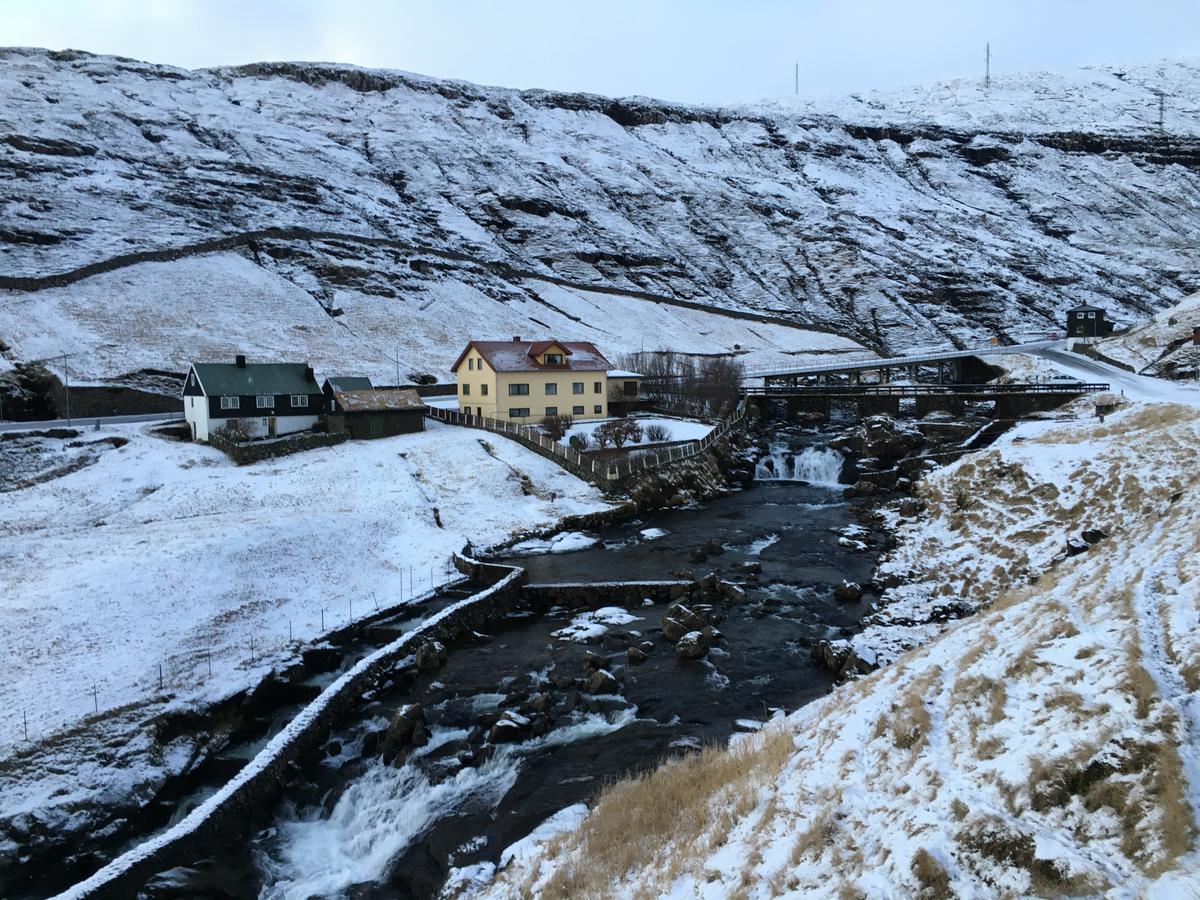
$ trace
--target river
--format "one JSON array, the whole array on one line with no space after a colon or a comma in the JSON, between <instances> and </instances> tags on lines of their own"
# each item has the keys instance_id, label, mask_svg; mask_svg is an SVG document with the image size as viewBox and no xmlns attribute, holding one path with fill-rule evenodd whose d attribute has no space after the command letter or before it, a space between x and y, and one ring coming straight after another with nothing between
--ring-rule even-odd
<instances>
[{"instance_id":1,"label":"river","mask_svg":"<svg viewBox=\"0 0 1200 900\"><path fill-rule=\"evenodd\" d=\"M747 563L761 564L760 582L748 585L748 602L730 607L719 625L725 639L704 660L682 661L657 633L665 603L589 616L562 609L510 616L487 634L459 641L442 668L415 676L389 694L370 698L360 717L326 742L324 758L307 764L263 827L246 840L186 867L161 874L146 887L146 896L399 898L435 896L453 867L485 871L509 845L567 806L588 801L607 781L709 743L726 741L732 733L819 697L831 689L831 674L811 663L810 648L817 641L851 632L865 608L832 599L833 584L870 579L877 553L855 546L856 511L833 482L840 458L815 448L792 460L795 449L780 444L752 487L691 507L659 512L591 534L598 543L571 553L536 553L510 560L527 568L531 583L671 579L681 570L733 576ZM429 739L399 766L362 750L402 706L416 702L422 707ZM553 722L544 732L501 744L482 739L502 711L544 702ZM600 697L577 693L570 681L586 674L584 653L601 654L620 687ZM628 665L625 648L630 640L653 640L654 648L643 665ZM692 561L695 549L714 540L722 549L703 562ZM777 476L818 475L823 484L804 484ZM591 635L591 642L572 640L564 632Z\"/></svg>"}]
</instances>

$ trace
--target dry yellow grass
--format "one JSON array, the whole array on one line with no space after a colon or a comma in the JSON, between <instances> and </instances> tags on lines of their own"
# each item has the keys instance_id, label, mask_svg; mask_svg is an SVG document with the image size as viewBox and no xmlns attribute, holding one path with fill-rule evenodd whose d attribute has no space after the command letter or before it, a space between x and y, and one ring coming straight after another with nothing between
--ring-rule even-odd
<instances>
[{"instance_id":1,"label":"dry yellow grass","mask_svg":"<svg viewBox=\"0 0 1200 900\"><path fill-rule=\"evenodd\" d=\"M792 733L773 727L731 749L710 747L636 777L615 783L603 793L578 833L570 836L571 852L565 853L568 841L565 837L551 843L546 852L552 857L563 853L558 869L542 890L547 898L606 897L613 881L657 858L657 873L663 884L671 882L688 859L677 852L662 860L662 849L671 843L677 848L688 847L691 859L701 858L705 843L712 842L752 809L760 786L776 777L793 751ZM645 896L654 896L652 885L643 885Z\"/></svg>"}]
</instances>

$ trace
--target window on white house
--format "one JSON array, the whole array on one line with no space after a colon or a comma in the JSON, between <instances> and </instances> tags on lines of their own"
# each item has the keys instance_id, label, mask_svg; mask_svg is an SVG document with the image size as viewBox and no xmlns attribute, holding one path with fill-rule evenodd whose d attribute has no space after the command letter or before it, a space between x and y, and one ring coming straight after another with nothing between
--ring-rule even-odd
<instances>
[{"instance_id":1,"label":"window on white house","mask_svg":"<svg viewBox=\"0 0 1200 900\"><path fill-rule=\"evenodd\" d=\"M544 358L545 364L550 365L563 365L563 355L558 353L545 353Z\"/></svg>"},{"instance_id":2,"label":"window on white house","mask_svg":"<svg viewBox=\"0 0 1200 900\"><path fill-rule=\"evenodd\" d=\"M574 382L572 385L572 393L575 394L580 395L584 393L584 382Z\"/></svg>"},{"instance_id":3,"label":"window on white house","mask_svg":"<svg viewBox=\"0 0 1200 900\"><path fill-rule=\"evenodd\" d=\"M473 371L474 369L474 359L469 357L468 362L468 369Z\"/></svg>"},{"instance_id":4,"label":"window on white house","mask_svg":"<svg viewBox=\"0 0 1200 900\"><path fill-rule=\"evenodd\" d=\"M530 412L529 408L510 408L508 412L510 418L524 418L528 417Z\"/></svg>"},{"instance_id":5,"label":"window on white house","mask_svg":"<svg viewBox=\"0 0 1200 900\"><path fill-rule=\"evenodd\" d=\"M598 404L594 406L594 414L602 414L602 405Z\"/></svg>"},{"instance_id":6,"label":"window on white house","mask_svg":"<svg viewBox=\"0 0 1200 900\"><path fill-rule=\"evenodd\" d=\"M547 383L545 386L545 395L557 395L557 383Z\"/></svg>"},{"instance_id":7,"label":"window on white house","mask_svg":"<svg viewBox=\"0 0 1200 900\"><path fill-rule=\"evenodd\" d=\"M577 405L572 407L572 415L583 415L585 412L585 407L581 405Z\"/></svg>"},{"instance_id":8,"label":"window on white house","mask_svg":"<svg viewBox=\"0 0 1200 900\"><path fill-rule=\"evenodd\" d=\"M485 383L481 385L481 396L488 396L489 392L489 385Z\"/></svg>"},{"instance_id":9,"label":"window on white house","mask_svg":"<svg viewBox=\"0 0 1200 900\"><path fill-rule=\"evenodd\" d=\"M599 381L594 381L594 393L602 393L602 383Z\"/></svg>"},{"instance_id":10,"label":"window on white house","mask_svg":"<svg viewBox=\"0 0 1200 900\"><path fill-rule=\"evenodd\" d=\"M508 392L509 396L525 396L529 394L529 384L525 383L515 384L510 384Z\"/></svg>"},{"instance_id":11,"label":"window on white house","mask_svg":"<svg viewBox=\"0 0 1200 900\"><path fill-rule=\"evenodd\" d=\"M274 408L274 397L270 396L258 395L256 398L256 408Z\"/></svg>"},{"instance_id":12,"label":"window on white house","mask_svg":"<svg viewBox=\"0 0 1200 900\"><path fill-rule=\"evenodd\" d=\"M558 410L557 406L546 406L545 409L545 415L550 416L555 416L558 414Z\"/></svg>"},{"instance_id":13,"label":"window on white house","mask_svg":"<svg viewBox=\"0 0 1200 900\"><path fill-rule=\"evenodd\" d=\"M304 408L308 407L308 395L291 395L290 401L292 408Z\"/></svg>"},{"instance_id":14,"label":"window on white house","mask_svg":"<svg viewBox=\"0 0 1200 900\"><path fill-rule=\"evenodd\" d=\"M461 385L461 392L463 396L470 396L470 384L465 384L465 383Z\"/></svg>"},{"instance_id":15,"label":"window on white house","mask_svg":"<svg viewBox=\"0 0 1200 900\"><path fill-rule=\"evenodd\" d=\"M220 396L220 409L238 409L240 406L240 398L237 396Z\"/></svg>"}]
</instances>

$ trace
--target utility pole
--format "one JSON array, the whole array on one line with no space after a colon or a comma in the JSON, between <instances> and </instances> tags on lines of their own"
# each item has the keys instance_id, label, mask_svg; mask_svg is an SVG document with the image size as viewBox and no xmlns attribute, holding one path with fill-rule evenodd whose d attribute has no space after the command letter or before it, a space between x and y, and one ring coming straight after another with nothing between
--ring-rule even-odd
<instances>
[{"instance_id":1,"label":"utility pole","mask_svg":"<svg viewBox=\"0 0 1200 900\"><path fill-rule=\"evenodd\" d=\"M987 42L985 52L985 76L984 87L985 91L990 90L990 42Z\"/></svg>"},{"instance_id":2,"label":"utility pole","mask_svg":"<svg viewBox=\"0 0 1200 900\"><path fill-rule=\"evenodd\" d=\"M1158 120L1157 124L1160 132L1164 130L1165 93L1161 88L1155 91L1158 97Z\"/></svg>"},{"instance_id":3,"label":"utility pole","mask_svg":"<svg viewBox=\"0 0 1200 900\"><path fill-rule=\"evenodd\" d=\"M797 97L799 93L799 65L796 61L794 69L794 78L795 84L794 88L795 94Z\"/></svg>"},{"instance_id":4,"label":"utility pole","mask_svg":"<svg viewBox=\"0 0 1200 900\"><path fill-rule=\"evenodd\" d=\"M71 423L69 389L69 370L67 364L67 360L72 354L65 353L56 358L62 363L64 374L65 415L68 427Z\"/></svg>"}]
</instances>

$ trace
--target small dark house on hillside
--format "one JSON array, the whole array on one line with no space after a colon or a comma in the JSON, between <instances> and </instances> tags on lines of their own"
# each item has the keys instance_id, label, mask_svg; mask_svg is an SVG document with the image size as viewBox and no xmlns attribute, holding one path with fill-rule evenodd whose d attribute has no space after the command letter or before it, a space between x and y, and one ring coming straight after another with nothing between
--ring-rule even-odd
<instances>
[{"instance_id":1,"label":"small dark house on hillside","mask_svg":"<svg viewBox=\"0 0 1200 900\"><path fill-rule=\"evenodd\" d=\"M327 377L322 386L322 391L324 398L324 411L329 412L334 411L334 395L336 391L343 391L372 390L373 386L369 378L358 376Z\"/></svg>"},{"instance_id":2,"label":"small dark house on hillside","mask_svg":"<svg viewBox=\"0 0 1200 900\"><path fill-rule=\"evenodd\" d=\"M194 440L208 441L211 433L233 422L250 437L271 437L311 429L317 422L322 410L322 394L317 385L313 369L304 363L282 363L248 364L244 355L238 355L233 363L195 363L189 369L183 392L185 418Z\"/></svg>"},{"instance_id":3,"label":"small dark house on hillside","mask_svg":"<svg viewBox=\"0 0 1200 900\"><path fill-rule=\"evenodd\" d=\"M1107 321L1105 311L1099 307L1083 304L1068 311L1066 333L1068 338L1086 338L1103 337L1111 333L1113 329L1113 323Z\"/></svg>"},{"instance_id":4,"label":"small dark house on hillside","mask_svg":"<svg viewBox=\"0 0 1200 900\"><path fill-rule=\"evenodd\" d=\"M353 439L370 439L424 430L424 403L415 390L409 388L387 389L374 389L367 378L330 378L325 383L327 429L332 433L348 432Z\"/></svg>"}]
</instances>

